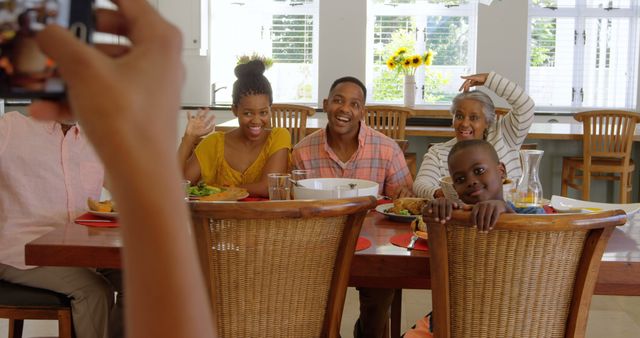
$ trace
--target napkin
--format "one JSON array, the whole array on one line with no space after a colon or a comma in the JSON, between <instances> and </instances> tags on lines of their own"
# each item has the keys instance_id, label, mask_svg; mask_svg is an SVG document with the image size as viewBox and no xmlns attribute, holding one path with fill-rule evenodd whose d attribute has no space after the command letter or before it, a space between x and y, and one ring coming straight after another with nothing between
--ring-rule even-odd
<instances>
[{"instance_id":1,"label":"napkin","mask_svg":"<svg viewBox=\"0 0 640 338\"><path fill-rule=\"evenodd\" d=\"M104 227L108 228L119 227L117 219L106 218L93 215L89 213L85 213L76 218L75 223L87 226L96 227ZM91 222L93 221L101 221L99 222Z\"/></svg>"}]
</instances>

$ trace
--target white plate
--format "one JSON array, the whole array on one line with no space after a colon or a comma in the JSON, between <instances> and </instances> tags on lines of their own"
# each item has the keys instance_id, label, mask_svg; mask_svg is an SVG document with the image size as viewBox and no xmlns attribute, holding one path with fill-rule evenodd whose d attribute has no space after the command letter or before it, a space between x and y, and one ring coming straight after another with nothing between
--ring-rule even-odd
<instances>
[{"instance_id":1,"label":"white plate","mask_svg":"<svg viewBox=\"0 0 640 338\"><path fill-rule=\"evenodd\" d=\"M117 212L103 212L93 211L89 210L88 212L93 215L101 217L110 218L117 218L118 214Z\"/></svg>"},{"instance_id":2,"label":"white plate","mask_svg":"<svg viewBox=\"0 0 640 338\"><path fill-rule=\"evenodd\" d=\"M394 203L387 203L389 204L384 204L378 205L375 209L376 211L381 213L388 217L389 219L400 222L412 222L416 217L416 215L401 215L393 213L387 213L386 210L393 207Z\"/></svg>"},{"instance_id":3,"label":"white plate","mask_svg":"<svg viewBox=\"0 0 640 338\"><path fill-rule=\"evenodd\" d=\"M556 211L566 213L575 213L592 212L614 210L620 209L626 212L629 217L640 210L640 203L628 204L616 204L593 202L585 201L559 196L553 195L551 199L551 205Z\"/></svg>"}]
</instances>

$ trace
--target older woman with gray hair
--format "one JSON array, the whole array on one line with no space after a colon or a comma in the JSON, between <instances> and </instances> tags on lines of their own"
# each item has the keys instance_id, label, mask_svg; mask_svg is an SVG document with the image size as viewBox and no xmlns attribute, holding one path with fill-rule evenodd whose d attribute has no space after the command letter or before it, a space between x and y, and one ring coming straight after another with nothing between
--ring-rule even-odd
<instances>
[{"instance_id":1,"label":"older woman with gray hair","mask_svg":"<svg viewBox=\"0 0 640 338\"><path fill-rule=\"evenodd\" d=\"M460 141L470 139L484 139L493 145L501 160L505 164L508 177L514 178L521 176L521 170L518 151L525 139L534 117L534 102L524 91L521 87L498 74L492 72L461 77L465 80L459 89L463 91L454 98L450 110L453 117L454 138L446 142L433 145L424 156L420 169L414 182L413 191L418 196L431 199L445 196L439 184L440 177L449 176L447 157L453 145ZM504 99L512 106L511 110L497 122L494 104L488 95L478 90L468 90L472 87L483 85Z\"/></svg>"}]
</instances>

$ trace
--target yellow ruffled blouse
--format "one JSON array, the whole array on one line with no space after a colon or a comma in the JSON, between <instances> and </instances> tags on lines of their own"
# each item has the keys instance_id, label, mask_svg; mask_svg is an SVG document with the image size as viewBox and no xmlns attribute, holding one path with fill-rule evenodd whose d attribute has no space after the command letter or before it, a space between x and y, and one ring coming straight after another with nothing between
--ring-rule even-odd
<instances>
[{"instance_id":1,"label":"yellow ruffled blouse","mask_svg":"<svg viewBox=\"0 0 640 338\"><path fill-rule=\"evenodd\" d=\"M261 151L255 161L247 168L245 172L240 172L232 168L227 162L224 155L224 132L216 132L206 137L195 149L195 154L200 165L201 177L204 182L210 185L219 186L223 185L234 186L256 182L261 179L263 169L270 157L279 150L285 148L291 150L291 137L289 131L284 128L273 128L270 133Z\"/></svg>"}]
</instances>

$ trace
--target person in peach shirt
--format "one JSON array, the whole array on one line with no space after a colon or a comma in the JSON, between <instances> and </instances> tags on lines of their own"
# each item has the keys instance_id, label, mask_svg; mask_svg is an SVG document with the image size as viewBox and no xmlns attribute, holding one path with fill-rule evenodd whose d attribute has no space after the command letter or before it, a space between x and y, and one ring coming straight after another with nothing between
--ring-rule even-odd
<instances>
[{"instance_id":1,"label":"person in peach shirt","mask_svg":"<svg viewBox=\"0 0 640 338\"><path fill-rule=\"evenodd\" d=\"M0 118L0 279L19 284L50 290L70 296L74 327L77 337L108 337L108 330L112 337L122 336L121 319L112 320L122 315L114 304L114 291L121 290L120 271L108 270L103 274L90 269L70 267L46 267L26 266L24 258L24 244L72 221L87 210L87 197L99 199L104 175L103 166L86 138L82 129L70 119L61 119L57 121L39 121L15 112L9 112ZM110 320L114 325L109 329Z\"/></svg>"},{"instance_id":2,"label":"person in peach shirt","mask_svg":"<svg viewBox=\"0 0 640 338\"><path fill-rule=\"evenodd\" d=\"M216 337L215 325L196 251L182 184L182 176L175 151L175 138L167 136L177 134L177 115L180 105L180 94L185 74L181 62L182 42L179 30L170 24L145 0L113 0L118 10L96 9L96 30L127 37L133 43L129 46L105 45L88 46L63 27L49 25L36 36L39 46L59 67L60 72L67 85L67 100L62 102L40 101L31 104L31 115L46 120L54 120L71 111L79 121L103 162L110 181L110 191L118 204L123 244L123 266L125 271L127 338Z\"/></svg>"}]
</instances>

